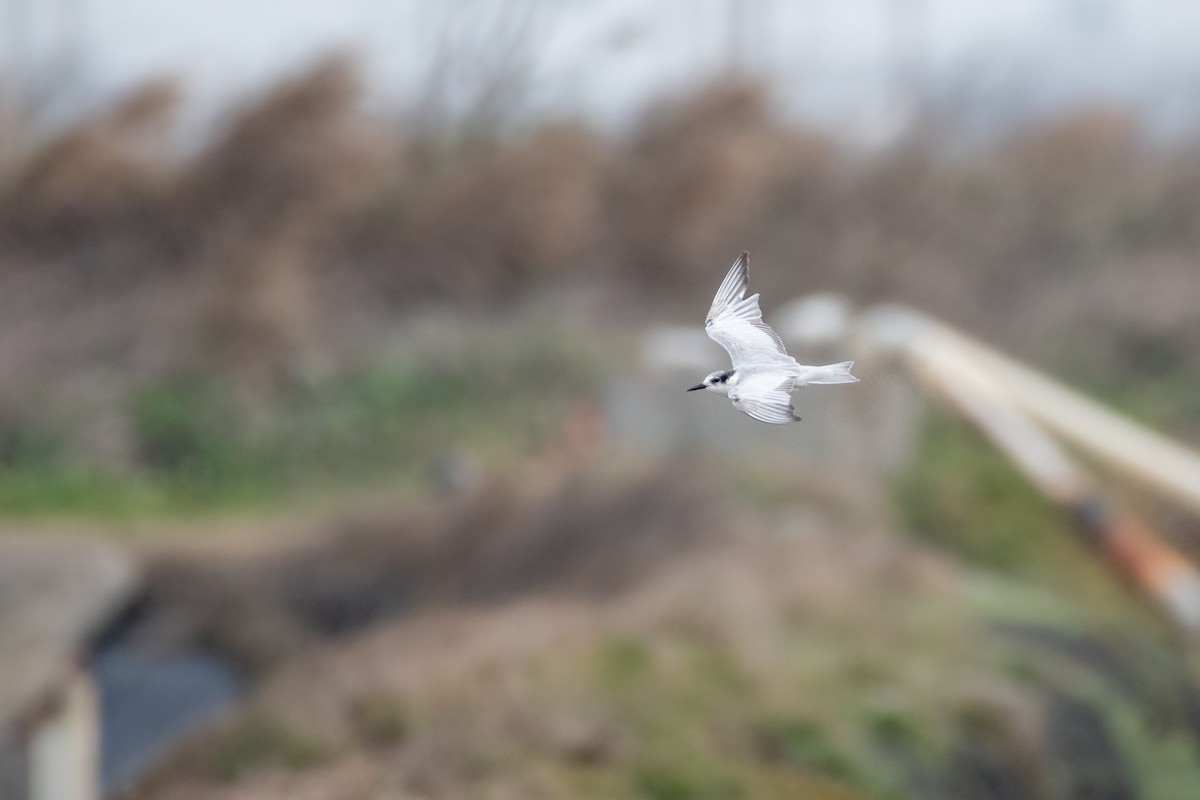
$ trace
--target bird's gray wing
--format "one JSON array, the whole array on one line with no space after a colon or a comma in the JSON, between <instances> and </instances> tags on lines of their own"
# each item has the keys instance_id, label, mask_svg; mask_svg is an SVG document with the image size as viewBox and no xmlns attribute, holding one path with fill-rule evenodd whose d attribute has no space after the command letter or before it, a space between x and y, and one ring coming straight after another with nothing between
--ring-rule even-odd
<instances>
[{"instance_id":1,"label":"bird's gray wing","mask_svg":"<svg viewBox=\"0 0 1200 800\"><path fill-rule=\"evenodd\" d=\"M748 287L748 252L743 252L733 265L718 290L708 314L705 325L708 336L728 351L735 369L751 365L769 366L775 364L794 364L778 334L763 322L757 293L745 298Z\"/></svg>"},{"instance_id":2,"label":"bird's gray wing","mask_svg":"<svg viewBox=\"0 0 1200 800\"><path fill-rule=\"evenodd\" d=\"M729 394L734 407L753 418L762 422L774 424L784 424L800 420L795 413L789 392L792 386L792 380L777 373L773 374L767 373L754 376L739 383Z\"/></svg>"}]
</instances>

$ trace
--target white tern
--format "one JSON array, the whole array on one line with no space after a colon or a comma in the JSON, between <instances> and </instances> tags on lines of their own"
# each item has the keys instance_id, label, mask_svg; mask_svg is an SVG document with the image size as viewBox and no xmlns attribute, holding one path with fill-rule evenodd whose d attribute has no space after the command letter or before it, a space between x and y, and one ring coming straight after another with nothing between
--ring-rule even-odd
<instances>
[{"instance_id":1,"label":"white tern","mask_svg":"<svg viewBox=\"0 0 1200 800\"><path fill-rule=\"evenodd\" d=\"M800 364L788 354L778 334L763 321L757 293L747 297L749 253L744 251L733 265L718 290L707 316L705 326L708 336L727 350L732 362L732 369L713 372L687 392L704 389L727 395L736 409L764 423L783 424L798 421L790 395L795 388L811 384L832 384L858 382L850 372L854 361L822 366L808 366Z\"/></svg>"}]
</instances>

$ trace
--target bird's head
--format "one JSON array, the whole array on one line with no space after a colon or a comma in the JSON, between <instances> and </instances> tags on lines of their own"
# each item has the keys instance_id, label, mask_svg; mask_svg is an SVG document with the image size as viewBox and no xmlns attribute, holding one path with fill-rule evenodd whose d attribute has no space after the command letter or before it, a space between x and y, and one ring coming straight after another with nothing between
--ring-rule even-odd
<instances>
[{"instance_id":1,"label":"bird's head","mask_svg":"<svg viewBox=\"0 0 1200 800\"><path fill-rule=\"evenodd\" d=\"M705 389L711 390L727 396L730 388L729 380L732 375L732 371L717 371L710 374L700 383L691 387L686 391L693 391Z\"/></svg>"}]
</instances>

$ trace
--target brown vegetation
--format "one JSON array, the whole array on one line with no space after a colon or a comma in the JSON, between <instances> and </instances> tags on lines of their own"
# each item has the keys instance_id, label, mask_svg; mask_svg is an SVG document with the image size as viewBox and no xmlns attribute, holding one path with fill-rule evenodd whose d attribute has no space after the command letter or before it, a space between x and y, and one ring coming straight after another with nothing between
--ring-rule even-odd
<instances>
[{"instance_id":1,"label":"brown vegetation","mask_svg":"<svg viewBox=\"0 0 1200 800\"><path fill-rule=\"evenodd\" d=\"M710 476L651 472L617 479L590 471L534 492L499 485L456 508L439 506L340 525L320 539L270 557L153 562L151 635L181 621L226 636L207 643L251 658L259 683L242 708L182 747L129 796L147 800L311 796L391 798L546 797L921 798L1066 800L1088 787L1106 797L1176 797L1169 788L1193 776L1196 696L1180 662L1146 638L1136 643L1098 636L1117 596L1085 575L1071 575L1061 596L1034 593L998 578L961 570L953 561L878 527L807 502L765 512L738 502Z\"/></svg>"},{"instance_id":2,"label":"brown vegetation","mask_svg":"<svg viewBox=\"0 0 1200 800\"><path fill-rule=\"evenodd\" d=\"M193 154L178 151L170 122L178 97L171 85L154 85L39 146L9 169L0 188L0 366L6 376L0 410L9 415L33 407L36 386L56 395L87 374L106 386L184 370L226 374L266 389L330 358L369 358L378 335L414 309L450 302L491 309L563 285L603 286L686 310L705 296L729 255L748 246L762 265L755 284L776 299L815 289L845 290L857 301L903 299L1044 358L1094 357L1104 369L1139 369L1147 341L1170 351L1200 335L1200 321L1185 298L1196 296L1200 163L1190 142L1167 145L1146 140L1132 119L1113 111L1085 112L990 143L966 148L925 133L879 154L860 153L777 115L763 89L749 84L721 84L649 111L628 135L603 137L578 123L549 123L521 132L443 141L425 130L373 117L364 110L351 65L334 59L242 108Z\"/></svg>"},{"instance_id":3,"label":"brown vegetation","mask_svg":"<svg viewBox=\"0 0 1200 800\"><path fill-rule=\"evenodd\" d=\"M251 555L236 547L233 553L169 549L150 559L146 604L151 615L167 620L179 641L199 643L224 653L254 676L274 668L311 646L402 613L444 605L489 605L532 594L595 599L620 593L654 575L664 563L710 539L726 515L691 475L655 471L616 485L580 470L555 470L557 477L538 481L526 467L509 480L499 479L469 496L336 519L306 543ZM164 625L151 623L150 633L160 634Z\"/></svg>"}]
</instances>

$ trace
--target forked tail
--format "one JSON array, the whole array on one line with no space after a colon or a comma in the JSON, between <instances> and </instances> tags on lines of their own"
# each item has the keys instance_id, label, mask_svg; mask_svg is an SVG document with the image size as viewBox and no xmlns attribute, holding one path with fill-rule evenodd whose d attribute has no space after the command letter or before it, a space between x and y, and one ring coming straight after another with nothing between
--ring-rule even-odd
<instances>
[{"instance_id":1,"label":"forked tail","mask_svg":"<svg viewBox=\"0 0 1200 800\"><path fill-rule=\"evenodd\" d=\"M798 385L811 384L836 384L857 382L858 378L849 373L854 364L853 360L839 363L821 366L804 366L797 381Z\"/></svg>"}]
</instances>

